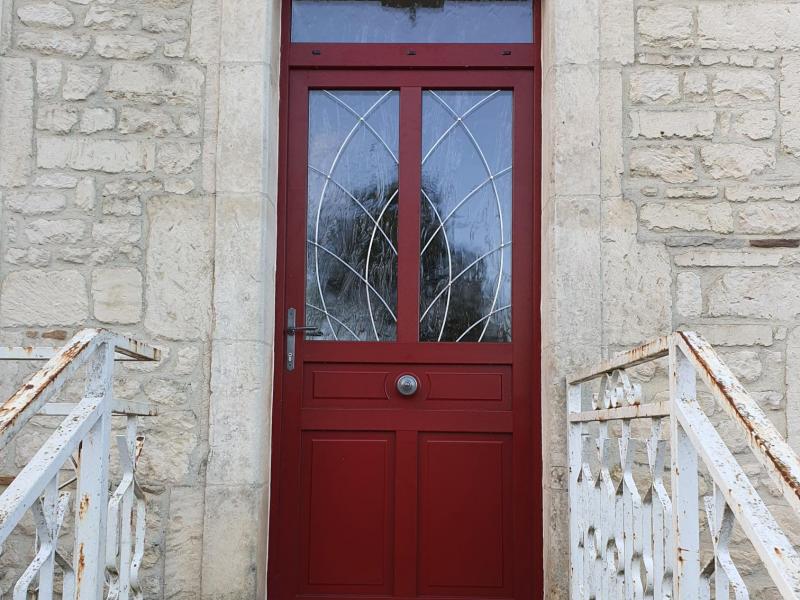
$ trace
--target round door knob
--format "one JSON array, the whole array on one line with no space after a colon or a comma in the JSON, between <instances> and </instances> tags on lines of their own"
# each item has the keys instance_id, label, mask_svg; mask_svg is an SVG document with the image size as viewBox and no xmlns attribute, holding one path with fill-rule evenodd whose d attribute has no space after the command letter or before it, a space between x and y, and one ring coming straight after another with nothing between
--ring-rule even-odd
<instances>
[{"instance_id":1,"label":"round door knob","mask_svg":"<svg viewBox=\"0 0 800 600\"><path fill-rule=\"evenodd\" d=\"M397 378L396 386L399 393L404 396L411 396L415 394L418 388L418 380L412 375L408 374L404 374Z\"/></svg>"}]
</instances>

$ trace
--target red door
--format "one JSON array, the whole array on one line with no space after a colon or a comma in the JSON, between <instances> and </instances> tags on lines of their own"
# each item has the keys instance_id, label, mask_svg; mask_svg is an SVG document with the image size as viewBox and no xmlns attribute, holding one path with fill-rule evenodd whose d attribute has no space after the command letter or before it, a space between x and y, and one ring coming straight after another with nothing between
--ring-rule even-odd
<instances>
[{"instance_id":1,"label":"red door","mask_svg":"<svg viewBox=\"0 0 800 600\"><path fill-rule=\"evenodd\" d=\"M323 596L333 598L541 598L541 529L538 370L537 210L534 182L534 76L532 70L334 70L301 68L290 70L285 117L285 178L282 183L280 241L276 389L269 595L276 600Z\"/></svg>"}]
</instances>

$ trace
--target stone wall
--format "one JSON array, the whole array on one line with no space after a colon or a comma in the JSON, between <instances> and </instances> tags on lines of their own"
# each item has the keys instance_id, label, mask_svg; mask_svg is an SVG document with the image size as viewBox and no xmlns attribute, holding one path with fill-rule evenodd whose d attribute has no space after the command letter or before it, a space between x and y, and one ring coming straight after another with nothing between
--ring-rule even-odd
<instances>
[{"instance_id":1,"label":"stone wall","mask_svg":"<svg viewBox=\"0 0 800 600\"><path fill-rule=\"evenodd\" d=\"M545 153L544 209L543 374L547 516L551 521L547 542L548 598L566 598L567 544L565 533L564 375L570 370L679 327L698 330L708 338L796 449L800 450L800 300L797 295L800 253L800 3L732 1L570 0L545 4L544 135Z\"/></svg>"},{"instance_id":2,"label":"stone wall","mask_svg":"<svg viewBox=\"0 0 800 600\"><path fill-rule=\"evenodd\" d=\"M161 347L165 358L158 366L117 367L116 395L157 404L160 416L144 420L146 444L140 467L141 481L149 493L148 543L144 574L147 598L253 598L263 586L267 527L271 360L274 284L278 3L233 0L0 0L0 344L58 345L85 325L108 327ZM26 463L35 445L20 442L0 458L0 474L13 474ZM6 396L30 368L5 365L0 390ZM38 419L24 439L40 440L58 421ZM0 574L0 596L11 582Z\"/></svg>"}]
</instances>

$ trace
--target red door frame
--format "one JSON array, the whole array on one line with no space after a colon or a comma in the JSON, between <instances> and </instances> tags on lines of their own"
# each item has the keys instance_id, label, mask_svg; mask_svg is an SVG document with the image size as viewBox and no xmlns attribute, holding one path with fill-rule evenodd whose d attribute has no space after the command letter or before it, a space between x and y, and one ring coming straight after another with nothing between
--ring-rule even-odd
<instances>
[{"instance_id":1,"label":"red door frame","mask_svg":"<svg viewBox=\"0 0 800 600\"><path fill-rule=\"evenodd\" d=\"M448 344L448 355L463 361L486 364L511 360L514 365L531 365L523 380L514 375L514 411L521 407L530 420L529 446L534 455L528 463L534 472L529 475L533 489L522 491L530 500L530 511L515 516L514 523L530 531L529 565L515 561L515 569L530 569L532 589L518 591L525 594L516 597L543 597L543 525L542 500L541 410L533 399L540 398L540 229L541 123L540 100L541 81L539 36L541 16L540 2L534 1L534 44L292 44L289 39L291 11L290 0L284 0L282 11L278 185L278 218L273 407L268 588L274 593L283 574L279 573L277 557L282 553L282 530L289 521L279 519L285 509L281 504L281 468L285 467L281 450L288 416L283 399L286 372L284 368L286 292L293 276L304 276L303 264L298 270L287 249L290 214L288 210L290 164L298 162L305 164L304 145L295 157L290 156L289 129L290 85L299 78L313 80L312 88L328 84L340 87L399 87L406 78L415 86L445 88L512 87L522 73L529 73L530 85L525 86L531 111L526 116L515 109L514 140L515 164L532 164L529 186L514 190L514 207L520 206L517 195L533 199L526 219L514 218L514 257L526 257L530 274L530 289L512 285L514 331L527 330L526 343L466 345ZM407 351L399 347L408 336L398 330L399 341L393 345L393 357L411 362L434 360L434 354L441 352L441 344L420 345L409 343ZM347 357L354 362L380 359L380 344L364 343ZM419 134L410 127L401 134L401 144L419 144ZM414 236L419 228L400 212L401 231ZM418 287L418 271L398 274L401 282ZM303 351L311 358L315 348L324 349L325 341L304 346ZM408 177L401 169L401 187L418 188ZM398 315L418 307L398 305ZM386 85L386 75L391 71L392 84ZM520 98L519 106L525 106L525 98ZM430 84L419 83L428 76Z\"/></svg>"}]
</instances>

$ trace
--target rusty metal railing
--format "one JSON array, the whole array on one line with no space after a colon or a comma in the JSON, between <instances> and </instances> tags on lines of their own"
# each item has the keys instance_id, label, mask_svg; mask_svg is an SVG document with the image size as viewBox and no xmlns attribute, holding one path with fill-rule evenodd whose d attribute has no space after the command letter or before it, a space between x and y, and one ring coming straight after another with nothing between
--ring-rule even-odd
<instances>
[{"instance_id":1,"label":"rusty metal railing","mask_svg":"<svg viewBox=\"0 0 800 600\"><path fill-rule=\"evenodd\" d=\"M0 407L0 453L36 414L63 416L62 422L17 475L4 482L8 486L0 495L0 550L28 512L33 516L36 538L33 558L14 582L13 600L26 599L38 582L36 595L41 600L54 598L98 600L105 594L110 598L142 598L138 575L144 548L144 494L136 482L135 469L143 440L137 433L137 416L154 416L155 410L141 403L115 401L113 397L113 364L116 357L122 360L155 361L160 359L159 351L132 339L103 330L87 329L77 334L59 352L49 348L20 348L0 347L0 360L47 360L46 364ZM111 460L111 415L122 415L126 421L125 434L116 437L121 473L119 484L109 496L109 464ZM53 401L82 367L86 368L84 393L80 402L73 404ZM59 537L71 504L74 508L74 535L73 554L70 559L59 547ZM74 486L74 497L68 490Z\"/></svg>"},{"instance_id":2,"label":"rusty metal railing","mask_svg":"<svg viewBox=\"0 0 800 600\"><path fill-rule=\"evenodd\" d=\"M750 561L757 556L775 590L785 598L800 599L800 557L767 506L753 479L749 477L699 400L696 381L702 381L720 413L733 426L732 431L745 439L748 447L783 498L795 523L800 519L800 460L760 407L706 341L694 332L676 332L617 356L592 369L574 375L568 379L569 480L571 567L571 598L685 598L750 598L747 579L737 567L737 556L745 550L732 547L733 531L738 527L749 545ZM669 398L659 397L645 403L642 385L631 371L668 356Z\"/></svg>"}]
</instances>

